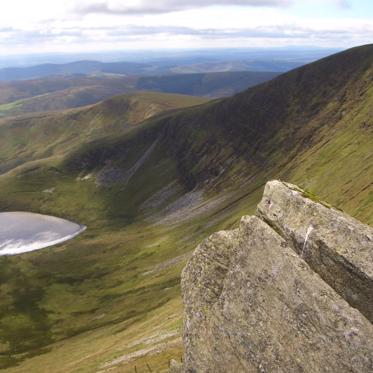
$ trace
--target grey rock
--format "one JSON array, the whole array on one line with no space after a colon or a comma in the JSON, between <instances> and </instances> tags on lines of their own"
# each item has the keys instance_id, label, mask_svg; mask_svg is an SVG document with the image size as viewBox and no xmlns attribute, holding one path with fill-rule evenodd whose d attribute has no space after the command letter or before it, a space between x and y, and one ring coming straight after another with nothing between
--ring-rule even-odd
<instances>
[{"instance_id":1,"label":"grey rock","mask_svg":"<svg viewBox=\"0 0 373 373\"><path fill-rule=\"evenodd\" d=\"M183 365L177 361L172 359L170 362L170 366L169 373L183 373Z\"/></svg>"},{"instance_id":2,"label":"grey rock","mask_svg":"<svg viewBox=\"0 0 373 373\"><path fill-rule=\"evenodd\" d=\"M354 307L359 310L373 323L373 232L372 228L359 222L346 214L331 207L324 203L315 201L315 197L311 196L294 185L288 184L278 181L271 181L266 185L262 201L258 206L257 215L265 221L290 243L294 250L331 286Z\"/></svg>"},{"instance_id":3,"label":"grey rock","mask_svg":"<svg viewBox=\"0 0 373 373\"><path fill-rule=\"evenodd\" d=\"M361 249L358 242L365 242L359 233L372 234L372 230L336 210L331 210L332 217L324 209L328 208L307 199L298 188L277 182L272 182L267 186L264 198L258 209L258 215L267 219L271 226L259 217L243 217L239 229L215 233L199 245L182 274L182 291L185 308L184 319L184 373L297 372L311 373L332 372L373 372L373 326L363 314L346 301L342 281L338 291L327 282L303 259L301 251L309 225L315 225L316 232L321 232L330 249L344 255L348 252L348 245L340 247L344 239L338 237L333 244L331 231L336 234L333 217L353 227L360 237L350 240L356 244L354 264L368 273L373 263L364 261L366 248ZM293 230L291 222L299 220L298 231ZM301 215L312 212L313 219L309 221ZM280 199L276 192L289 195L289 199ZM267 205L278 218L270 219ZM298 212L299 216L293 220L289 211ZM318 205L311 210L301 206L312 204ZM309 235L310 242L316 242L314 236ZM283 206L277 200L287 200ZM360 259L358 250L365 252Z\"/></svg>"}]
</instances>

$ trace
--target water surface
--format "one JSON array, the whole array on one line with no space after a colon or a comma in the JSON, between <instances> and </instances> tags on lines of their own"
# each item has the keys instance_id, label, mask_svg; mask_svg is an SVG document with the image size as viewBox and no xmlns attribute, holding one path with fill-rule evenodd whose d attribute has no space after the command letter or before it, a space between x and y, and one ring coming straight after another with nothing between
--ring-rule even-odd
<instances>
[{"instance_id":1,"label":"water surface","mask_svg":"<svg viewBox=\"0 0 373 373\"><path fill-rule=\"evenodd\" d=\"M25 212L5 212L0 214L0 256L5 255L14 255L41 249L69 240L75 237L87 228L82 225L63 219L45 215Z\"/></svg>"}]
</instances>

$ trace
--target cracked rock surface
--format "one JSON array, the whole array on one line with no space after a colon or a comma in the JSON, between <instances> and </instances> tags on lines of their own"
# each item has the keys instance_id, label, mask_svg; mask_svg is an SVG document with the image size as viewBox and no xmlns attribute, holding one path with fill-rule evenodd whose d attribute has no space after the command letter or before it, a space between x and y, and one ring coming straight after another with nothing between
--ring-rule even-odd
<instances>
[{"instance_id":1,"label":"cracked rock surface","mask_svg":"<svg viewBox=\"0 0 373 373\"><path fill-rule=\"evenodd\" d=\"M295 186L277 181L267 183L262 201L258 207L257 216L243 217L239 229L215 233L199 245L183 272L182 279L183 302L185 306L183 339L185 350L183 373L269 372L359 372L363 373L373 370L372 284L372 245L373 229L317 200Z\"/></svg>"}]
</instances>

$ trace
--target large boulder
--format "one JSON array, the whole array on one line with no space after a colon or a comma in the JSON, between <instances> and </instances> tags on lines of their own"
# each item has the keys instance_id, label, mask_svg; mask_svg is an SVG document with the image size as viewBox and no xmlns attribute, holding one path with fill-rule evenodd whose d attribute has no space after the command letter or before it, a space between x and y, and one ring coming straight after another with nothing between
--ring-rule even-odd
<instances>
[{"instance_id":1,"label":"large boulder","mask_svg":"<svg viewBox=\"0 0 373 373\"><path fill-rule=\"evenodd\" d=\"M184 373L297 372L367 372L373 370L373 326L364 314L368 313L366 300L358 303L364 305L363 310L353 307L346 295L359 290L355 285L351 291L346 290L363 271L368 276L373 264L368 255L372 229L363 225L339 212L309 199L296 187L278 182L272 182L267 185L265 195L258 209L258 217L244 217L237 230L216 233L199 245L183 272L182 279L183 300L185 305L184 338L185 350ZM313 243L318 241L309 229L310 224L322 238L330 251L337 254L329 255L332 264L336 263L335 257L347 255L350 245L340 246L345 240L339 237L332 241L332 235L337 233L335 226L339 220L355 229L350 232L349 242L354 243L354 266L360 270L349 271L351 280L348 284L338 280L330 283L315 271L316 260L310 260L310 265L303 259L312 257ZM301 215L311 213L313 217L310 221ZM336 272L338 276L345 271L341 265ZM330 261L322 261L326 269ZM306 241L305 249L310 251L305 254L303 248ZM358 238L350 237L357 232ZM360 249L364 254L359 258Z\"/></svg>"}]
</instances>

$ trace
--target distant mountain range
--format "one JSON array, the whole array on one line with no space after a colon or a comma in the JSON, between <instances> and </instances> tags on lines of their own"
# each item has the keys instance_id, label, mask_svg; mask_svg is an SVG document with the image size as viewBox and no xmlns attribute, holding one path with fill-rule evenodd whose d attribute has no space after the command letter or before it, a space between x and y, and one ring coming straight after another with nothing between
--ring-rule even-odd
<instances>
[{"instance_id":1,"label":"distant mountain range","mask_svg":"<svg viewBox=\"0 0 373 373\"><path fill-rule=\"evenodd\" d=\"M87 75L103 73L114 74L119 74L123 75L144 73L147 69L151 68L151 65L128 62L106 63L95 61L79 61L65 64L45 64L27 67L12 67L0 69L0 81L22 80L40 78L55 75L60 75L83 74Z\"/></svg>"},{"instance_id":2,"label":"distant mountain range","mask_svg":"<svg viewBox=\"0 0 373 373\"><path fill-rule=\"evenodd\" d=\"M140 55L134 60L134 56L128 55L131 60L122 62L102 62L95 60L77 60L73 62L40 64L28 66L11 66L0 69L0 81L36 79L53 75L69 75L73 74L96 75L110 74L129 75L162 75L241 71L278 72L285 72L332 53L332 50L307 50L303 51L279 50L244 50L240 51L230 50L213 50L209 52L189 52L170 54L163 52L152 57L146 54Z\"/></svg>"},{"instance_id":3,"label":"distant mountain range","mask_svg":"<svg viewBox=\"0 0 373 373\"><path fill-rule=\"evenodd\" d=\"M142 90L210 97L214 98L232 95L247 88L271 79L278 75L278 73L264 72L228 72L224 73L176 74L161 76L153 76L149 77L137 76L105 75L101 76L71 75L52 76L39 79L4 82L0 82L0 117L11 116L37 112L60 110L93 104L116 95Z\"/></svg>"}]
</instances>

